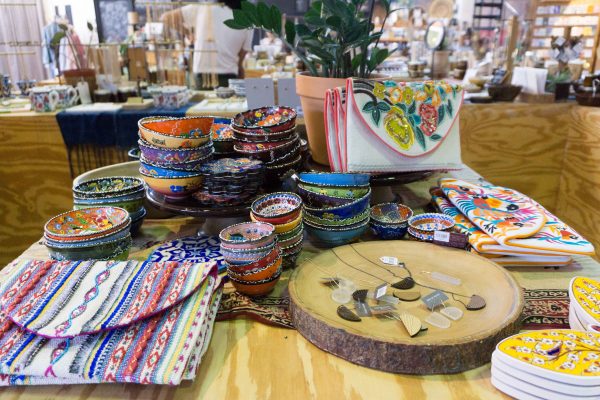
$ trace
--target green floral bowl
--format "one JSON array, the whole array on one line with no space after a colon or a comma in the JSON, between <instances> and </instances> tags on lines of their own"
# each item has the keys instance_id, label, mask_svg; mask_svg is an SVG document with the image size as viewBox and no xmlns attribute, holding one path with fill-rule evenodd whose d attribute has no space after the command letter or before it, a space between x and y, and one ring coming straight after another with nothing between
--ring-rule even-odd
<instances>
[{"instance_id":1,"label":"green floral bowl","mask_svg":"<svg viewBox=\"0 0 600 400\"><path fill-rule=\"evenodd\" d=\"M318 194L330 196L336 198L358 199L366 195L370 191L369 187L326 187L312 184L304 183L299 183L298 187L304 190Z\"/></svg>"}]
</instances>

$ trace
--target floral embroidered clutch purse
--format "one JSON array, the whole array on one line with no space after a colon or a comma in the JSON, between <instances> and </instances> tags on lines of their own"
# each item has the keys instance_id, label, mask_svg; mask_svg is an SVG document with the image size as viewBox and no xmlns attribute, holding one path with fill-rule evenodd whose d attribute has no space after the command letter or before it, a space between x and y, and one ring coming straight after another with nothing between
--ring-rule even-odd
<instances>
[{"instance_id":1,"label":"floral embroidered clutch purse","mask_svg":"<svg viewBox=\"0 0 600 400\"><path fill-rule=\"evenodd\" d=\"M461 169L459 128L457 119L463 96L462 87L441 81L435 81L398 83L391 81L380 82L357 79L348 79L345 92L338 88L329 91L326 96L325 105L325 112L328 152L332 168L337 171L362 172L392 172L447 169Z\"/></svg>"}]
</instances>

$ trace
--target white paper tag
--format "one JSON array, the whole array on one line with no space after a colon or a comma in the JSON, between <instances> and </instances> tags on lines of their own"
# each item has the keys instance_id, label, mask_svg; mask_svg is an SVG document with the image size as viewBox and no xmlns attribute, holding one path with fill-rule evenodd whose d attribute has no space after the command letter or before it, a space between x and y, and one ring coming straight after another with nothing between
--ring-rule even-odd
<instances>
[{"instance_id":1,"label":"white paper tag","mask_svg":"<svg viewBox=\"0 0 600 400\"><path fill-rule=\"evenodd\" d=\"M381 262L385 263L383 264L393 265L397 265L398 263L398 258L396 257L387 256L383 256L381 257L380 258Z\"/></svg>"},{"instance_id":2,"label":"white paper tag","mask_svg":"<svg viewBox=\"0 0 600 400\"><path fill-rule=\"evenodd\" d=\"M434 239L435 241L448 242L450 241L450 234L449 232L441 231L434 231Z\"/></svg>"}]
</instances>

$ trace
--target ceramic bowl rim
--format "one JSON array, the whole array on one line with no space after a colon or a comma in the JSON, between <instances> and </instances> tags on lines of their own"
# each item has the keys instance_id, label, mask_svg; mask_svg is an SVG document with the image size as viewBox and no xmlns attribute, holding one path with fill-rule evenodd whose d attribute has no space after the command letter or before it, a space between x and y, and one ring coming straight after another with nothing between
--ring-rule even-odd
<instances>
[{"instance_id":1,"label":"ceramic bowl rim","mask_svg":"<svg viewBox=\"0 0 600 400\"><path fill-rule=\"evenodd\" d=\"M257 108L244 111L237 114L231 119L231 125L239 127L245 129L263 128L263 129L276 127L284 124L297 118L297 112L291 107L282 106L276 105L278 106L265 106ZM235 122L239 117L243 117L244 114L252 114L256 112L272 108L285 109L291 112L289 117L286 120L277 122L277 123L265 126L251 125L245 125L247 126L240 125Z\"/></svg>"},{"instance_id":2,"label":"ceramic bowl rim","mask_svg":"<svg viewBox=\"0 0 600 400\"><path fill-rule=\"evenodd\" d=\"M370 174L363 173L359 173L353 174L355 173L339 172L307 172L307 173L319 175L333 175L338 174L353 175L351 174L358 175L369 175L369 182L365 184L361 185L351 185L335 184L331 184L313 183L305 181L299 176L303 173L300 173L297 176L298 182L307 185L329 188L329 187L334 188L338 187L343 188L363 188L370 187Z\"/></svg>"},{"instance_id":3,"label":"ceramic bowl rim","mask_svg":"<svg viewBox=\"0 0 600 400\"><path fill-rule=\"evenodd\" d=\"M303 222L303 215L302 211L296 218L291 221L287 222L283 224L271 224L274 228L274 233L277 234L281 233L282 228L283 229L287 229L289 227L293 227L287 230L283 230L286 232L293 229L299 224ZM276 232L279 230L281 232Z\"/></svg>"},{"instance_id":4,"label":"ceramic bowl rim","mask_svg":"<svg viewBox=\"0 0 600 400\"><path fill-rule=\"evenodd\" d=\"M243 248L219 247L228 253L238 254L242 255L246 255L257 254L262 253L268 250L269 254L278 243L276 237L274 240L264 245L259 247L247 248Z\"/></svg>"},{"instance_id":5,"label":"ceramic bowl rim","mask_svg":"<svg viewBox=\"0 0 600 400\"><path fill-rule=\"evenodd\" d=\"M266 218L264 219L273 218L278 218L287 216L292 214L302 207L303 203L302 198L298 194L291 192L285 192L282 191L278 192L274 192L263 195L255 199L252 203L250 207L252 213L261 218ZM298 201L293 209L282 214L279 214L275 216L267 216L263 214L256 210L257 203L260 201L264 201L267 197L278 196L282 195L286 195L295 199Z\"/></svg>"},{"instance_id":6,"label":"ceramic bowl rim","mask_svg":"<svg viewBox=\"0 0 600 400\"><path fill-rule=\"evenodd\" d=\"M184 172L192 172L184 169L174 168L168 166L164 166L150 161L146 159L142 152L139 159L140 163L149 165L153 167L167 169ZM200 163L204 164L208 158L212 157L214 152L213 148L209 153L198 159L179 163L168 163L171 164L179 164L177 165L186 164Z\"/></svg>"},{"instance_id":7,"label":"ceramic bowl rim","mask_svg":"<svg viewBox=\"0 0 600 400\"><path fill-rule=\"evenodd\" d=\"M199 151L211 145L213 141L209 141L200 145L201 146L186 148L171 148L154 146L154 145L148 142L141 137L138 137L138 146L148 147L154 150L158 150L162 152L181 152L179 151L188 152ZM140 153L144 153L143 152L140 148Z\"/></svg>"},{"instance_id":8,"label":"ceramic bowl rim","mask_svg":"<svg viewBox=\"0 0 600 400\"><path fill-rule=\"evenodd\" d=\"M219 232L219 240L224 243L236 245L237 244L250 244L258 242L275 234L275 226L272 224L264 222L259 222L253 221L251 222L243 222L234 224L229 226L225 228ZM223 232L230 229L244 225L248 224L255 225L263 225L269 232L268 234L261 237L257 239L238 241L234 241L223 237Z\"/></svg>"},{"instance_id":9,"label":"ceramic bowl rim","mask_svg":"<svg viewBox=\"0 0 600 400\"><path fill-rule=\"evenodd\" d=\"M383 203L379 203L374 205L370 208L370 218L376 222L377 222L377 225L387 226L391 226L403 224L407 223L410 218L414 215L414 211L408 206L401 203L391 202L387 202ZM403 207L409 211L409 216L405 219L394 222L386 222L382 221L373 215L373 208L384 206L385 205L395 205Z\"/></svg>"},{"instance_id":10,"label":"ceramic bowl rim","mask_svg":"<svg viewBox=\"0 0 600 400\"><path fill-rule=\"evenodd\" d=\"M334 232L347 231L351 231L359 228L363 228L365 226L369 224L370 218L366 218L362 221L359 221L354 224L342 227L338 229L337 228L333 229L329 228L330 227L325 228L325 227L318 226L309 222L310 221L304 221L305 225L313 229L316 229L322 231Z\"/></svg>"},{"instance_id":11,"label":"ceramic bowl rim","mask_svg":"<svg viewBox=\"0 0 600 400\"><path fill-rule=\"evenodd\" d=\"M264 165L264 168L268 170L276 170L278 169L290 167L297 163L302 161L302 156L300 153L294 160L290 162L285 164L275 165Z\"/></svg>"},{"instance_id":12,"label":"ceramic bowl rim","mask_svg":"<svg viewBox=\"0 0 600 400\"><path fill-rule=\"evenodd\" d=\"M372 191L370 187L369 186L367 193L359 198L352 201L352 202L338 206L326 208L319 208L311 207L304 205L304 209L309 212L320 212L339 211L339 209L346 207L351 207L370 197Z\"/></svg>"},{"instance_id":13,"label":"ceramic bowl rim","mask_svg":"<svg viewBox=\"0 0 600 400\"><path fill-rule=\"evenodd\" d=\"M277 252L280 256L281 250L279 246L274 246L272 250L266 255L262 258L245 264L232 264L226 261L227 260L224 261L227 266L232 266L235 268L247 268L254 264L256 264L269 257L274 253ZM256 267L251 268L256 270Z\"/></svg>"},{"instance_id":14,"label":"ceramic bowl rim","mask_svg":"<svg viewBox=\"0 0 600 400\"><path fill-rule=\"evenodd\" d=\"M140 175L144 176L145 177L157 179L185 179L199 177L201 177L205 174L200 173L179 177L167 177L151 175L146 174L140 171ZM196 172L194 171L184 171L187 172Z\"/></svg>"},{"instance_id":15,"label":"ceramic bowl rim","mask_svg":"<svg viewBox=\"0 0 600 400\"><path fill-rule=\"evenodd\" d=\"M280 278L280 277L282 273L282 266L280 266L276 272L269 278L267 278L263 280L246 282L247 281L241 281L241 280L230 277L229 278L234 282L238 284L252 286L260 285L273 282Z\"/></svg>"},{"instance_id":16,"label":"ceramic bowl rim","mask_svg":"<svg viewBox=\"0 0 600 400\"><path fill-rule=\"evenodd\" d=\"M329 225L323 224L317 222L311 221L311 218L315 218L321 220L324 218L317 217L307 212L310 216L309 218L305 218L307 221L312 223L312 225L320 227L341 227L353 225L361 222L365 219L369 219L369 210L367 209L362 212L351 217L336 220L334 221L341 222L345 221L350 220L357 217L362 217L358 221L347 224L333 224Z\"/></svg>"},{"instance_id":17,"label":"ceramic bowl rim","mask_svg":"<svg viewBox=\"0 0 600 400\"><path fill-rule=\"evenodd\" d=\"M88 198L84 197L80 197L75 194L73 196L74 204L95 204L104 205L105 203L116 202L122 202L143 199L145 196L145 186L138 190L130 193L115 196L97 197ZM92 203L87 203L88 201L92 201ZM123 199L119 197L127 197ZM132 195L134 197L128 197Z\"/></svg>"},{"instance_id":18,"label":"ceramic bowl rim","mask_svg":"<svg viewBox=\"0 0 600 400\"><path fill-rule=\"evenodd\" d=\"M123 199L105 198L93 199L99 201L99 203L91 203L93 204L97 204L105 206L109 204L116 203L127 203L137 201L143 201L145 197L144 195L136 197L129 199ZM86 204L84 200L89 200L91 199L87 199L75 198L74 196L74 205L92 205L90 204Z\"/></svg>"},{"instance_id":19,"label":"ceramic bowl rim","mask_svg":"<svg viewBox=\"0 0 600 400\"><path fill-rule=\"evenodd\" d=\"M44 231L43 238L54 242L63 243L59 246L64 246L69 247L68 245L73 245L70 247L86 247L93 246L94 244L87 246L84 245L90 242L94 242L98 240L109 238L112 236L116 236L121 233L125 231L130 231L132 221L128 215L128 219L125 223L118 226L112 230L104 233L100 235L89 237L84 236L79 238L68 238L56 239ZM99 245L102 243L96 243L95 245Z\"/></svg>"},{"instance_id":20,"label":"ceramic bowl rim","mask_svg":"<svg viewBox=\"0 0 600 400\"><path fill-rule=\"evenodd\" d=\"M184 139L197 139L195 140L203 139L207 137L210 139L210 129L207 134L203 134L197 137L190 138L179 135L173 135L165 134L161 133L149 128L145 127L143 124L147 122L160 122L177 120L196 119L213 118L213 122L215 117L211 116L196 116L174 117L165 117L161 116L153 117L145 117L138 120L138 129L142 130L142 129L155 135L163 136L171 138ZM156 118L157 119L148 120L152 118Z\"/></svg>"},{"instance_id":21,"label":"ceramic bowl rim","mask_svg":"<svg viewBox=\"0 0 600 400\"><path fill-rule=\"evenodd\" d=\"M271 148L257 151L249 151L240 149L238 145L234 143L234 150L239 153L245 155L263 155L268 154L272 151L282 150L288 146L293 148L299 143L299 139L297 137Z\"/></svg>"},{"instance_id":22,"label":"ceramic bowl rim","mask_svg":"<svg viewBox=\"0 0 600 400\"><path fill-rule=\"evenodd\" d=\"M50 248L54 250L66 250L87 249L102 246L104 245L117 243L129 239L131 240L131 234L130 232L123 237L100 243L98 243L86 246L81 245L69 247L57 247L53 246L47 242L47 238L45 236L43 241L45 246Z\"/></svg>"},{"instance_id":23,"label":"ceramic bowl rim","mask_svg":"<svg viewBox=\"0 0 600 400\"><path fill-rule=\"evenodd\" d=\"M301 229L292 236L289 238L283 241L279 241L280 247L281 245L281 243L284 242L291 241L292 241L293 245L294 243L295 245L298 240L297 240L299 237L303 237L303 229ZM285 246L280 248L286 248L290 246ZM293 241L291 240L295 240L296 241Z\"/></svg>"},{"instance_id":24,"label":"ceramic bowl rim","mask_svg":"<svg viewBox=\"0 0 600 400\"><path fill-rule=\"evenodd\" d=\"M118 210L122 213L124 213L123 219L116 225L106 230L98 232L96 233L101 233L110 232L116 228L120 227L127 224L130 219L128 211L120 207L96 206L98 207L90 207L84 210L93 210L104 209L109 208ZM47 221L44 226L44 233L48 232L47 228L51 222L60 217L68 214L73 212L82 211L80 210L74 210L72 209L54 216ZM51 233L50 236L52 240L52 236L62 238L77 238L82 237L84 238L90 235L68 234L57 234Z\"/></svg>"},{"instance_id":25,"label":"ceramic bowl rim","mask_svg":"<svg viewBox=\"0 0 600 400\"><path fill-rule=\"evenodd\" d=\"M455 226L455 222L451 216L441 213L425 213L421 214L415 215L408 219L408 224L411 228L427 232L433 232L439 229L426 229L419 227L421 226L415 225L414 219L418 217L421 219L428 218L442 220L449 222L450 226L442 228L445 229L450 229Z\"/></svg>"},{"instance_id":26,"label":"ceramic bowl rim","mask_svg":"<svg viewBox=\"0 0 600 400\"><path fill-rule=\"evenodd\" d=\"M282 236L290 233L294 233L294 235L290 236L290 238L294 236L300 231L304 231L303 222L302 222L292 229L286 232L278 234L278 241L280 242L282 241L280 238ZM295 232L293 231L297 229L298 229L298 232ZM288 239L284 239L283 241L288 240L289 238Z\"/></svg>"},{"instance_id":27,"label":"ceramic bowl rim","mask_svg":"<svg viewBox=\"0 0 600 400\"><path fill-rule=\"evenodd\" d=\"M72 192L78 196L85 198L91 194L105 195L118 194L124 195L134 193L139 190L144 188L145 183L141 178L133 176L110 176L108 177L102 177L89 179L84 181L80 182L72 187ZM136 182L133 186L122 189L116 189L97 192L93 192L83 191L79 189L82 185L91 183L95 181L105 180L107 179L111 180L118 179L130 179Z\"/></svg>"},{"instance_id":28,"label":"ceramic bowl rim","mask_svg":"<svg viewBox=\"0 0 600 400\"><path fill-rule=\"evenodd\" d=\"M241 272L231 271L236 275L247 277L264 271L276 264L282 260L282 255L281 250L277 247L277 254L274 260L266 265L262 267L254 268L247 271ZM227 271L229 275L231 264L227 263ZM233 265L234 269L237 265Z\"/></svg>"},{"instance_id":29,"label":"ceramic bowl rim","mask_svg":"<svg viewBox=\"0 0 600 400\"><path fill-rule=\"evenodd\" d=\"M311 195L324 196L334 199L339 200L350 200L345 204L348 204L354 201L356 199L351 198L335 196L316 192L311 191L305 188L302 183L298 183L298 188L299 188L305 192L311 193L309 194Z\"/></svg>"}]
</instances>

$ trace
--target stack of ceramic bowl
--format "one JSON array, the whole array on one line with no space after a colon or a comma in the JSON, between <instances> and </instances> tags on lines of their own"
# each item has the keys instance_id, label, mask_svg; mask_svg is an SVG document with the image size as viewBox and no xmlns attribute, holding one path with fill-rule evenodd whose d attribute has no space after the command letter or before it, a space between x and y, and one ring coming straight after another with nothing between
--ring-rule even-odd
<instances>
[{"instance_id":1,"label":"stack of ceramic bowl","mask_svg":"<svg viewBox=\"0 0 600 400\"><path fill-rule=\"evenodd\" d=\"M116 207L92 207L79 210L68 211L49 220L44 227L44 235L45 243L49 250L51 258L57 260L123 260L127 259L131 242L131 236L130 232L131 220L128 213L125 209Z\"/></svg>"},{"instance_id":2,"label":"stack of ceramic bowl","mask_svg":"<svg viewBox=\"0 0 600 400\"><path fill-rule=\"evenodd\" d=\"M225 261L229 278L236 289L241 293L251 296L262 296L271 292L279 279L282 269L282 261L281 252L278 245L274 226L268 223L254 222L248 222L233 225L222 230L219 235L220 243L220 251Z\"/></svg>"},{"instance_id":3,"label":"stack of ceramic bowl","mask_svg":"<svg viewBox=\"0 0 600 400\"><path fill-rule=\"evenodd\" d=\"M277 184L280 178L292 169L296 169L300 166L302 159L300 151L301 145L299 138L295 131L296 123L296 113L292 108L272 106L246 111L235 116L231 123L235 143L234 148L236 152L244 156L262 160L265 165L266 184Z\"/></svg>"},{"instance_id":4,"label":"stack of ceramic bowl","mask_svg":"<svg viewBox=\"0 0 600 400\"><path fill-rule=\"evenodd\" d=\"M225 158L207 162L202 168L203 182L201 189L193 195L201 204L217 206L233 206L247 203L256 195L263 183L263 165L261 161L247 158Z\"/></svg>"},{"instance_id":5,"label":"stack of ceramic bowl","mask_svg":"<svg viewBox=\"0 0 600 400\"><path fill-rule=\"evenodd\" d=\"M290 268L295 266L298 257L302 249L303 239L302 206L302 200L296 193L282 192L278 192L265 195L258 198L252 203L250 216L253 221L269 223L274 225L279 245L282 255L284 268Z\"/></svg>"},{"instance_id":6,"label":"stack of ceramic bowl","mask_svg":"<svg viewBox=\"0 0 600 400\"><path fill-rule=\"evenodd\" d=\"M138 121L140 139L139 144L141 153L140 160L141 164L140 171L149 187L153 190L163 195L169 200L179 200L184 199L200 188L204 177L201 171L202 166L212 158L213 146L210 136L214 117L189 117L179 118L157 117L147 117Z\"/></svg>"},{"instance_id":7,"label":"stack of ceramic bowl","mask_svg":"<svg viewBox=\"0 0 600 400\"><path fill-rule=\"evenodd\" d=\"M569 306L569 320L570 328L583 331L593 331L600 332L600 309L597 304L600 304L600 282L592 278L578 276L573 278L570 283L568 291L570 303Z\"/></svg>"},{"instance_id":8,"label":"stack of ceramic bowl","mask_svg":"<svg viewBox=\"0 0 600 400\"><path fill-rule=\"evenodd\" d=\"M368 228L370 211L369 206L371 191L369 184L370 175L366 174L336 173L300 173L298 180L298 192L304 202L304 222L308 233L321 243L330 246L337 246L345 244L357 239Z\"/></svg>"},{"instance_id":9,"label":"stack of ceramic bowl","mask_svg":"<svg viewBox=\"0 0 600 400\"><path fill-rule=\"evenodd\" d=\"M214 156L230 156L235 154L234 147L234 141L233 132L231 128L231 119L227 118L215 117L211 130L211 137L214 148Z\"/></svg>"},{"instance_id":10,"label":"stack of ceramic bowl","mask_svg":"<svg viewBox=\"0 0 600 400\"><path fill-rule=\"evenodd\" d=\"M447 232L451 231L455 224L454 219L448 215L437 213L426 213L411 217L408 221L408 232L410 236L418 240L433 242L435 231L441 231Z\"/></svg>"},{"instance_id":11,"label":"stack of ceramic bowl","mask_svg":"<svg viewBox=\"0 0 600 400\"><path fill-rule=\"evenodd\" d=\"M407 206L396 203L382 203L371 207L370 214L370 225L373 233L381 239L387 240L394 239L401 239L406 233L408 229L408 221L413 215L413 211Z\"/></svg>"},{"instance_id":12,"label":"stack of ceramic bowl","mask_svg":"<svg viewBox=\"0 0 600 400\"><path fill-rule=\"evenodd\" d=\"M145 191L144 181L138 178L125 176L123 177L108 177L89 180L80 183L73 187L74 209L77 210L86 208L106 206L109 207L119 207L127 210L131 219L131 235L136 234L141 226L147 213L143 205L145 195Z\"/></svg>"}]
</instances>

